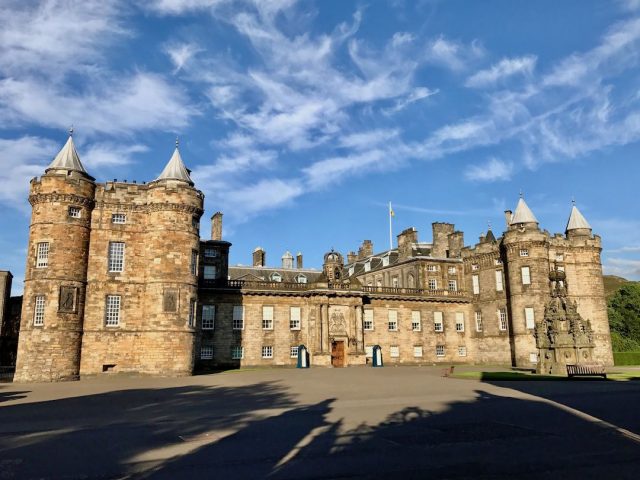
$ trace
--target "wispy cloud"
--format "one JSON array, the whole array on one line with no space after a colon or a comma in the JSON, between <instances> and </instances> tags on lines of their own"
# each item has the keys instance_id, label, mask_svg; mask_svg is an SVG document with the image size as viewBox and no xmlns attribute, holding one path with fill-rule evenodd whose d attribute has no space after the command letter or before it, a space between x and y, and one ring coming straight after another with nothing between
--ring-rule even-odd
<instances>
[{"instance_id":1,"label":"wispy cloud","mask_svg":"<svg viewBox=\"0 0 640 480\"><path fill-rule=\"evenodd\" d=\"M56 145L48 139L32 136L24 136L16 139L0 139L0 161L5 167L0 170L0 202L25 212L30 211L30 206L26 200L28 192L30 179L41 174L53 158L52 153L56 152Z\"/></svg>"},{"instance_id":2,"label":"wispy cloud","mask_svg":"<svg viewBox=\"0 0 640 480\"><path fill-rule=\"evenodd\" d=\"M465 70L473 63L485 55L485 50L476 40L468 45L462 43L454 40L448 39L442 35L441 36L427 43L425 55L426 59L430 62L442 65L454 71L461 71Z\"/></svg>"},{"instance_id":3,"label":"wispy cloud","mask_svg":"<svg viewBox=\"0 0 640 480\"><path fill-rule=\"evenodd\" d=\"M179 44L174 44L168 45L165 49L166 52L174 66L174 74L178 73L183 67L193 56L202 51L200 47L193 43L181 43Z\"/></svg>"},{"instance_id":4,"label":"wispy cloud","mask_svg":"<svg viewBox=\"0 0 640 480\"><path fill-rule=\"evenodd\" d=\"M537 59L536 55L527 55L527 56L511 58L505 58L496 64L487 69L481 70L469 77L464 84L469 87L480 88L494 85L501 80L516 75L531 75L535 67Z\"/></svg>"},{"instance_id":5,"label":"wispy cloud","mask_svg":"<svg viewBox=\"0 0 640 480\"><path fill-rule=\"evenodd\" d=\"M482 182L505 181L511 178L513 171L513 165L509 163L496 158L490 158L486 163L479 165L473 165L468 167L464 174L467 180Z\"/></svg>"}]
</instances>

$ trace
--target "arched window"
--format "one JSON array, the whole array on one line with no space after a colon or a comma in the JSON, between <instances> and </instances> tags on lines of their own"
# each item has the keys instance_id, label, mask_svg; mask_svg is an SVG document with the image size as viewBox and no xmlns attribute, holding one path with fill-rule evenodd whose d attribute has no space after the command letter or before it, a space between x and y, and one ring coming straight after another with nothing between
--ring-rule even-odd
<instances>
[{"instance_id":1,"label":"arched window","mask_svg":"<svg viewBox=\"0 0 640 480\"><path fill-rule=\"evenodd\" d=\"M337 267L334 271L334 278L337 280L339 280L341 277L340 269L338 268Z\"/></svg>"}]
</instances>

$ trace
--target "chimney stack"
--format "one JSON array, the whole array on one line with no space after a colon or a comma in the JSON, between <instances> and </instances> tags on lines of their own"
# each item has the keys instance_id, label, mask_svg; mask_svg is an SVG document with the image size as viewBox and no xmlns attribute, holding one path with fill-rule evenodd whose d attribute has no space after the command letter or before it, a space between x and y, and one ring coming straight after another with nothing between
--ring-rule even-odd
<instances>
[{"instance_id":1,"label":"chimney stack","mask_svg":"<svg viewBox=\"0 0 640 480\"><path fill-rule=\"evenodd\" d=\"M211 218L211 239L214 240L218 240L218 241L222 240L222 218L223 214L220 212L216 212Z\"/></svg>"},{"instance_id":2,"label":"chimney stack","mask_svg":"<svg viewBox=\"0 0 640 480\"><path fill-rule=\"evenodd\" d=\"M296 268L299 269L303 269L303 256L301 252L298 252L296 256Z\"/></svg>"},{"instance_id":3,"label":"chimney stack","mask_svg":"<svg viewBox=\"0 0 640 480\"><path fill-rule=\"evenodd\" d=\"M358 259L362 259L373 255L373 245L371 240L364 240L361 246L358 251Z\"/></svg>"},{"instance_id":4,"label":"chimney stack","mask_svg":"<svg viewBox=\"0 0 640 480\"><path fill-rule=\"evenodd\" d=\"M347 263L350 264L354 263L358 258L357 254L353 251L351 251L347 253Z\"/></svg>"},{"instance_id":5,"label":"chimney stack","mask_svg":"<svg viewBox=\"0 0 640 480\"><path fill-rule=\"evenodd\" d=\"M505 210L504 214L507 228L511 225L512 218L513 216L513 212L510 210Z\"/></svg>"},{"instance_id":6,"label":"chimney stack","mask_svg":"<svg viewBox=\"0 0 640 480\"><path fill-rule=\"evenodd\" d=\"M266 262L266 254L265 250L261 247L256 247L253 252L253 266L256 267L264 267Z\"/></svg>"}]
</instances>

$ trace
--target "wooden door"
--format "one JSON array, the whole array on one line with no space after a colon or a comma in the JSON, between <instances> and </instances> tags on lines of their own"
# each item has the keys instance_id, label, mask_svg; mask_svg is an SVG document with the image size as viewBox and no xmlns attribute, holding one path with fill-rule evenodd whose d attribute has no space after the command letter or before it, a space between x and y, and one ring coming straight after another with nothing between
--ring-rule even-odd
<instances>
[{"instance_id":1,"label":"wooden door","mask_svg":"<svg viewBox=\"0 0 640 480\"><path fill-rule=\"evenodd\" d=\"M344 341L334 341L332 343L331 358L331 362L333 367L344 367L345 354L344 347Z\"/></svg>"}]
</instances>

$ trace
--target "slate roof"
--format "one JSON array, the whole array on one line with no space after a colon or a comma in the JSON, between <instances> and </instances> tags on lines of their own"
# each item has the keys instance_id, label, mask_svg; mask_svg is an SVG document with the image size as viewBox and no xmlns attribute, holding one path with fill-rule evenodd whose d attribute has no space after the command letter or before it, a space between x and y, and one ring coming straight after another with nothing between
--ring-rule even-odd
<instances>
[{"instance_id":1,"label":"slate roof","mask_svg":"<svg viewBox=\"0 0 640 480\"><path fill-rule=\"evenodd\" d=\"M512 224L531 223L538 223L537 219L526 203L523 198L520 198L517 205L516 209L511 221Z\"/></svg>"},{"instance_id":2,"label":"slate roof","mask_svg":"<svg viewBox=\"0 0 640 480\"><path fill-rule=\"evenodd\" d=\"M577 229L591 229L590 225L575 205L573 205L567 225L566 231Z\"/></svg>"},{"instance_id":3,"label":"slate roof","mask_svg":"<svg viewBox=\"0 0 640 480\"><path fill-rule=\"evenodd\" d=\"M282 278L282 282L298 283L296 277L303 274L307 279L307 283L313 283L319 278L322 272L317 270L303 269L291 269L272 267L233 266L229 266L229 280L272 281L272 273L279 273Z\"/></svg>"},{"instance_id":4,"label":"slate roof","mask_svg":"<svg viewBox=\"0 0 640 480\"><path fill-rule=\"evenodd\" d=\"M192 185L194 185L190 177L189 172L181 158L178 147L176 145L173 155L157 179L158 180L171 179L184 181Z\"/></svg>"},{"instance_id":5,"label":"slate roof","mask_svg":"<svg viewBox=\"0 0 640 480\"><path fill-rule=\"evenodd\" d=\"M80 172L86 174L88 174L81 162L74 144L72 135L70 135L67 141L51 163L47 169L63 169Z\"/></svg>"}]
</instances>

